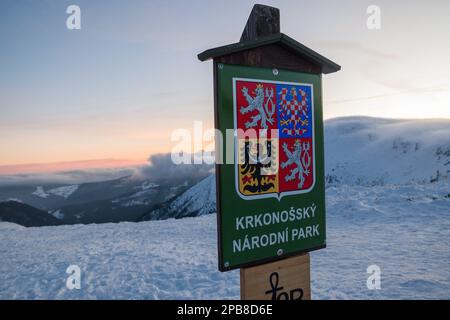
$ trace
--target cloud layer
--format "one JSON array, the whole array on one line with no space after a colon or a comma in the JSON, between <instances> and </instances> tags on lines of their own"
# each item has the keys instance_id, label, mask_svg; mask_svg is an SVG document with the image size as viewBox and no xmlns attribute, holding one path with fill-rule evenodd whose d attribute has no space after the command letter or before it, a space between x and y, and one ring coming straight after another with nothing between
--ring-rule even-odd
<instances>
[{"instance_id":1,"label":"cloud layer","mask_svg":"<svg viewBox=\"0 0 450 320\"><path fill-rule=\"evenodd\" d=\"M151 155L148 160L149 165L140 167L137 173L139 178L145 178L153 180L157 180L166 179L170 180L179 179L200 179L209 175L213 172L214 166L206 164L174 164L171 158L171 153L167 153L163 154L159 154Z\"/></svg>"},{"instance_id":2,"label":"cloud layer","mask_svg":"<svg viewBox=\"0 0 450 320\"><path fill-rule=\"evenodd\" d=\"M185 164L175 165L172 161L170 152L163 154L157 154L149 156L148 160L148 164L145 165L115 168L85 169L60 171L56 172L4 175L0 175L0 186L29 185L68 184L77 184L111 180L129 176L142 180L150 180L154 181L163 180L169 181L174 180L199 180L209 175L213 172L214 166L205 164Z\"/></svg>"}]
</instances>

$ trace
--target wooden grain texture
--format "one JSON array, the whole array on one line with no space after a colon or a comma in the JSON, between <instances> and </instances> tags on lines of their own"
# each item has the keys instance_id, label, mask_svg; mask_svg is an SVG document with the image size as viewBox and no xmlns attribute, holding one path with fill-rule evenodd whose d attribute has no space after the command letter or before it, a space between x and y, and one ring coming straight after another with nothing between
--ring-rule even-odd
<instances>
[{"instance_id":1,"label":"wooden grain texture","mask_svg":"<svg viewBox=\"0 0 450 320\"><path fill-rule=\"evenodd\" d=\"M322 67L319 65L300 57L295 53L288 49L278 44L271 44L259 47L218 57L214 59L217 62L226 64L273 68L289 70L298 72L302 72L318 74L322 73Z\"/></svg>"},{"instance_id":2,"label":"wooden grain texture","mask_svg":"<svg viewBox=\"0 0 450 320\"><path fill-rule=\"evenodd\" d=\"M278 8L267 6L265 5L255 4L248 19L240 39L240 42L258 40L258 39L280 33L280 12Z\"/></svg>"},{"instance_id":3,"label":"wooden grain texture","mask_svg":"<svg viewBox=\"0 0 450 320\"><path fill-rule=\"evenodd\" d=\"M299 256L257 266L240 269L241 289L241 300L271 300L275 298L279 300L287 299L292 299L311 300L310 275L310 258L309 254L305 254Z\"/></svg>"}]
</instances>

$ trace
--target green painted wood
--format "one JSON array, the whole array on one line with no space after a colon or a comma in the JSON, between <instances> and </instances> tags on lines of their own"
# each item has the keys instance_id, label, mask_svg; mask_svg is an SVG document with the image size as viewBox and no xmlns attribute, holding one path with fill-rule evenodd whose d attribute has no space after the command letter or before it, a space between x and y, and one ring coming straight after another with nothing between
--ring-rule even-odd
<instances>
[{"instance_id":1,"label":"green painted wood","mask_svg":"<svg viewBox=\"0 0 450 320\"><path fill-rule=\"evenodd\" d=\"M269 262L306 252L326 247L324 162L322 98L322 82L321 75L280 70L278 74L274 75L273 70L268 68L247 67L214 63L215 85L215 104L216 128L220 130L223 136L227 138L226 129L235 129L233 105L233 78L243 78L258 79L262 81L292 82L305 84L313 86L314 122L315 180L315 184L307 193L283 197L279 200L275 198L268 198L253 200L242 199L236 191L236 164L216 164L218 219L219 269L222 271ZM233 241L272 233L276 233L297 228L304 228L317 224L320 235L303 239L296 239L273 245L236 252L233 248ZM237 219L260 214L287 211L299 208L310 208L312 205L316 208L314 216L302 219L242 230L235 227ZM226 143L236 143L225 138L225 142L218 154L225 155ZM278 254L281 249L283 254Z\"/></svg>"}]
</instances>

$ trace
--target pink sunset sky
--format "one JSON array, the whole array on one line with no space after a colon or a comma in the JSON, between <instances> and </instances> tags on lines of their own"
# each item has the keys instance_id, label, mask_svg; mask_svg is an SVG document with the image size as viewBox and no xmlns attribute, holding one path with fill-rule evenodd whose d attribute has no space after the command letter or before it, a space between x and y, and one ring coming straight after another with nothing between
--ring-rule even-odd
<instances>
[{"instance_id":1,"label":"pink sunset sky","mask_svg":"<svg viewBox=\"0 0 450 320\"><path fill-rule=\"evenodd\" d=\"M91 169L104 168L102 169L128 167L132 166L143 165L147 161L110 159L96 159L94 160L89 160L75 161L52 163L19 164L13 165L4 165L0 166L0 175L6 175L24 173L41 173L60 172L74 170Z\"/></svg>"},{"instance_id":2,"label":"pink sunset sky","mask_svg":"<svg viewBox=\"0 0 450 320\"><path fill-rule=\"evenodd\" d=\"M171 141L171 133L178 128L192 129L194 120L202 121L205 130L213 126L212 64L198 62L197 54L206 49L238 41L254 2L241 0L221 1L196 0L192 1L93 1L79 0L82 17L81 30L67 30L66 25L66 8L72 1L0 1L0 58L4 61L0 75L0 174L130 166L145 163L151 154L170 152L175 143ZM450 42L442 39L450 39L450 1L392 1L330 0L306 1L264 1L268 5L278 7L281 12L281 28L283 32L341 65L342 71L323 77L324 118L356 115L395 118L450 118ZM369 30L366 25L367 7L375 3L381 8L381 30Z\"/></svg>"}]
</instances>

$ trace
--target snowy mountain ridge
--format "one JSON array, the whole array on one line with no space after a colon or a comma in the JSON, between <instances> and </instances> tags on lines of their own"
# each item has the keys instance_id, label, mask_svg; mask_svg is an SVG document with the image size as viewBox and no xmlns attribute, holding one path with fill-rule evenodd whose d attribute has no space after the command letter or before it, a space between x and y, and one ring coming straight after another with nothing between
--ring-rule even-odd
<instances>
[{"instance_id":1,"label":"snowy mountain ridge","mask_svg":"<svg viewBox=\"0 0 450 320\"><path fill-rule=\"evenodd\" d=\"M361 117L347 117L331 119L325 122L325 168L327 184L381 185L386 184L423 183L448 178L450 174L450 120L443 119L429 120L404 120Z\"/></svg>"},{"instance_id":2,"label":"snowy mountain ridge","mask_svg":"<svg viewBox=\"0 0 450 320\"><path fill-rule=\"evenodd\" d=\"M427 183L448 179L450 172L450 120L406 120L384 119L364 117L347 117L329 120L325 122L325 161L326 183L327 187L341 185L359 185L363 186L396 185L415 183ZM215 212L216 204L214 174L191 188L167 204L158 207L144 216L141 220L154 220L197 216Z\"/></svg>"},{"instance_id":3,"label":"snowy mountain ridge","mask_svg":"<svg viewBox=\"0 0 450 320\"><path fill-rule=\"evenodd\" d=\"M179 196L174 198L174 200L159 206L143 216L140 220L158 220L170 218L178 218L199 216L209 214L216 212L216 199L215 176L211 175L190 188Z\"/></svg>"},{"instance_id":4,"label":"snowy mountain ridge","mask_svg":"<svg viewBox=\"0 0 450 320\"><path fill-rule=\"evenodd\" d=\"M450 175L450 120L405 120L362 117L347 117L325 120L325 170L327 187L349 185L371 186L396 185L414 183L428 183L447 179ZM197 216L215 212L215 185L214 176L199 180L186 181L184 178L174 183L148 181L129 176L109 181L95 182L76 185L44 185L0 189L0 199L15 199L49 212L64 223L95 223L129 221L154 220Z\"/></svg>"}]
</instances>

